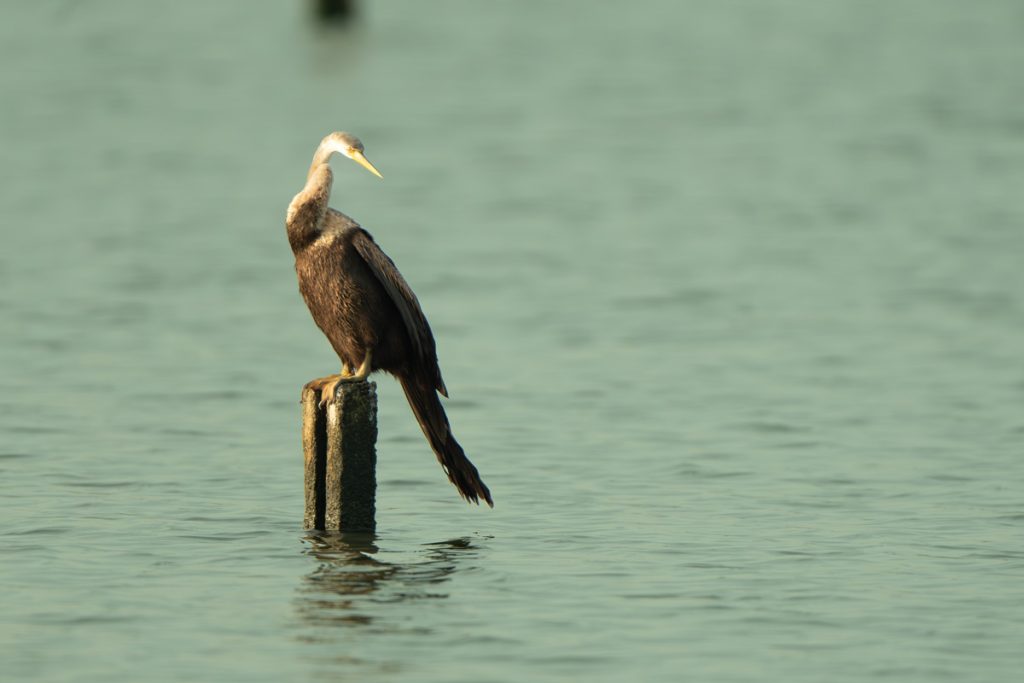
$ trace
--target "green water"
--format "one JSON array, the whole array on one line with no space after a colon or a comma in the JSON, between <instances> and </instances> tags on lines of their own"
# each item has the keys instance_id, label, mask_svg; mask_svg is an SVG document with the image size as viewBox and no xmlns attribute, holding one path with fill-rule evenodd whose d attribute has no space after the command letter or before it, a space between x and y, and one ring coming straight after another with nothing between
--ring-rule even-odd
<instances>
[{"instance_id":1,"label":"green water","mask_svg":"<svg viewBox=\"0 0 1024 683\"><path fill-rule=\"evenodd\" d=\"M0 11L0 216L0 679L15 681L863 681L1011 681L1024 667L1024 411L1024 12L1015 0L554 3L365 2L361 21L345 31L316 27L302 3L104 1L9 3ZM380 376L378 537L371 542L309 537L303 531L298 388L338 365L299 298L282 219L320 137L334 128L357 132L386 181L337 160L334 204L367 225L416 289L436 333L454 430L495 494L495 510L467 507L445 480L393 380Z\"/></svg>"}]
</instances>

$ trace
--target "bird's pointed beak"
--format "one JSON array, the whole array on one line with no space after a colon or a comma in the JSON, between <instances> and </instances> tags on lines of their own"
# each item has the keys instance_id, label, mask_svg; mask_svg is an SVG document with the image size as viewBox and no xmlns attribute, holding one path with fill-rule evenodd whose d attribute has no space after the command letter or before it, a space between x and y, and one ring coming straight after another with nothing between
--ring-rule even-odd
<instances>
[{"instance_id":1,"label":"bird's pointed beak","mask_svg":"<svg viewBox=\"0 0 1024 683\"><path fill-rule=\"evenodd\" d=\"M383 178L381 174L369 161L361 151L354 151L352 154L352 159L378 177Z\"/></svg>"}]
</instances>

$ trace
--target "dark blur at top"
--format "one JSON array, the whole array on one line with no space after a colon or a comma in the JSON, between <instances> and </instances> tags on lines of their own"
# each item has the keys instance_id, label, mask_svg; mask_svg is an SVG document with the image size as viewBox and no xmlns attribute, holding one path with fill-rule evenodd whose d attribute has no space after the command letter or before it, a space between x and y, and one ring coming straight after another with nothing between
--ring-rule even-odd
<instances>
[{"instance_id":1,"label":"dark blur at top","mask_svg":"<svg viewBox=\"0 0 1024 683\"><path fill-rule=\"evenodd\" d=\"M358 0L308 0L312 5L315 16L322 21L329 23L347 23L356 15Z\"/></svg>"}]
</instances>

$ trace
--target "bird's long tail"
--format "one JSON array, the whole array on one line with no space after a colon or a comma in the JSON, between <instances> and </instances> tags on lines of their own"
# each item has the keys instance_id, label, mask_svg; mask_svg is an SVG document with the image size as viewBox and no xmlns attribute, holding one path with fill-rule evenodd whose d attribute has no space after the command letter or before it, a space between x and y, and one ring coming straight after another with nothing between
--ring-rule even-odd
<instances>
[{"instance_id":1,"label":"bird's long tail","mask_svg":"<svg viewBox=\"0 0 1024 683\"><path fill-rule=\"evenodd\" d=\"M476 468L466 456L462 448L454 438L445 412L434 387L414 376L399 376L400 381L409 403L423 431L445 472L463 497L469 501L478 503L481 497L489 506L493 507L493 501L488 488L482 481Z\"/></svg>"}]
</instances>

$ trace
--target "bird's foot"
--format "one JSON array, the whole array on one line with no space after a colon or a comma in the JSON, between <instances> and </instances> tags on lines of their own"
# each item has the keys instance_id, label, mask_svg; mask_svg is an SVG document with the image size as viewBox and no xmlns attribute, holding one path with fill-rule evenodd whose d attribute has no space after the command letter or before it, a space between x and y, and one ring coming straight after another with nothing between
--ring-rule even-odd
<instances>
[{"instance_id":1,"label":"bird's foot","mask_svg":"<svg viewBox=\"0 0 1024 683\"><path fill-rule=\"evenodd\" d=\"M334 382L343 375L336 374L314 379L307 383L303 388L303 396L307 390L315 391L321 395L321 399L318 404L322 407L324 403L324 391L326 387Z\"/></svg>"},{"instance_id":2,"label":"bird's foot","mask_svg":"<svg viewBox=\"0 0 1024 683\"><path fill-rule=\"evenodd\" d=\"M354 375L339 375L331 382L323 387L321 391L320 407L336 402L336 392L338 385L345 383L356 383L366 380L366 375L361 376L356 374Z\"/></svg>"},{"instance_id":3,"label":"bird's foot","mask_svg":"<svg viewBox=\"0 0 1024 683\"><path fill-rule=\"evenodd\" d=\"M331 375L313 380L304 386L304 390L309 389L320 392L319 408L335 401L335 392L338 385L342 383L351 383L363 381L368 377L371 367L372 352L367 349L362 363L354 373L347 363L343 362L340 374Z\"/></svg>"},{"instance_id":4,"label":"bird's foot","mask_svg":"<svg viewBox=\"0 0 1024 683\"><path fill-rule=\"evenodd\" d=\"M365 380L365 377L361 377L357 375L338 374L316 379L306 384L305 388L320 392L320 399L318 403L320 408L335 402L336 396L336 390L339 384L346 383L353 383Z\"/></svg>"}]
</instances>

